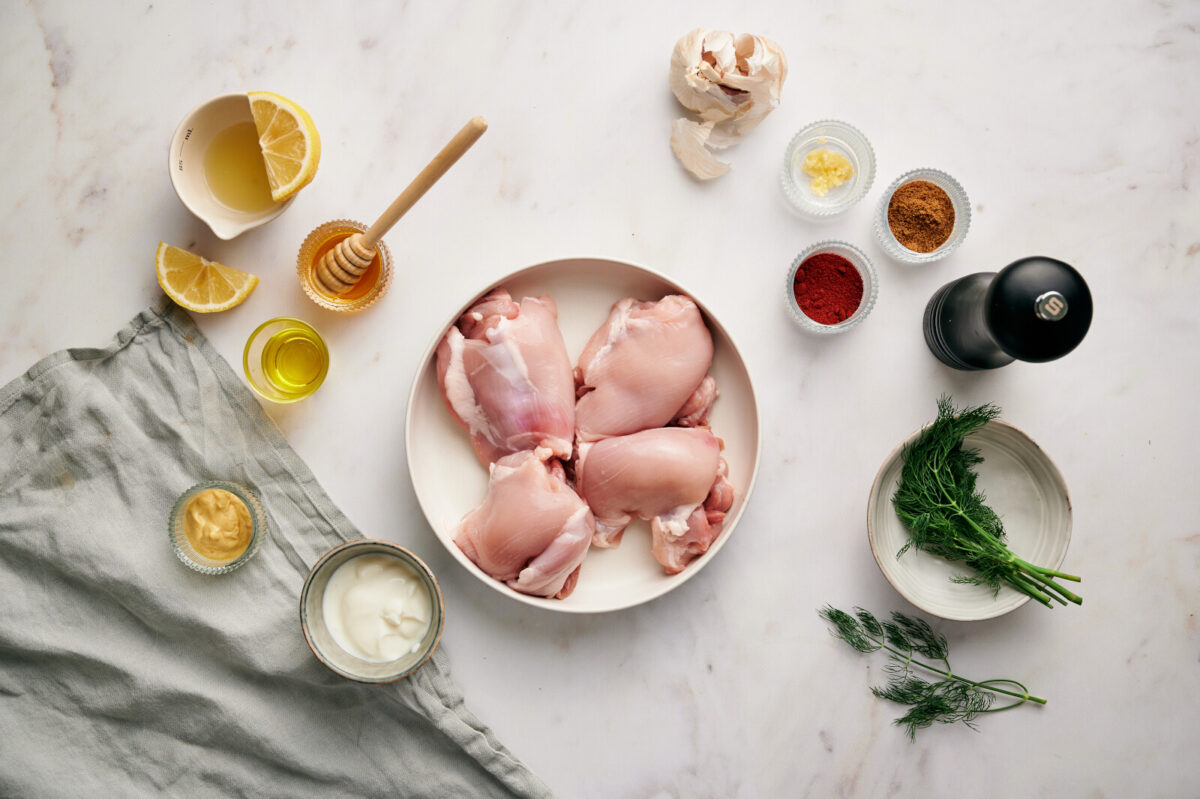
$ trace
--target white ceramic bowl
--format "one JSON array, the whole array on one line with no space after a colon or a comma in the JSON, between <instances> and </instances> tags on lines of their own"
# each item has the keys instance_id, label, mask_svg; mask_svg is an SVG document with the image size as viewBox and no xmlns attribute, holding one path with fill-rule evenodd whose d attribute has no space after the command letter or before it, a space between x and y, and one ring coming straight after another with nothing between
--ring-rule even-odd
<instances>
[{"instance_id":1,"label":"white ceramic bowl","mask_svg":"<svg viewBox=\"0 0 1200 799\"><path fill-rule=\"evenodd\" d=\"M409 398L405 433L409 470L417 497L437 537L463 567L497 592L522 603L566 613L604 612L633 606L661 596L699 573L731 538L752 492L761 448L758 410L748 371L732 339L696 294L663 275L633 264L597 258L576 258L548 262L522 269L471 291L435 332L419 368ZM515 298L548 294L557 302L559 324L574 363L590 335L604 322L613 303L627 295L653 301L672 293L684 293L696 300L712 333L715 348L712 373L721 392L710 419L713 432L725 441L724 453L736 495L720 535L705 554L694 561L681 573L669 577L651 555L649 525L638 520L629 526L619 548L592 550L583 564L575 592L563 600L538 598L519 593L481 571L453 542L453 532L463 516L483 501L488 481L487 471L478 461L467 436L450 415L443 402L436 377L435 349L452 323L477 299L494 286L505 286Z\"/></svg>"},{"instance_id":2,"label":"white ceramic bowl","mask_svg":"<svg viewBox=\"0 0 1200 799\"><path fill-rule=\"evenodd\" d=\"M1055 465L1027 435L1002 421L994 420L966 438L966 445L979 451L984 461L975 468L979 476L977 487L986 494L988 505L1002 518L1009 548L1020 557L1039 566L1057 570L1064 560L1070 539L1072 512L1065 482ZM889 455L876 477L869 496L867 521L868 539L877 564L888 581L909 602L928 613L948 620L967 621L988 619L1008 613L1029 601L1030 597L1004 585L996 595L986 586L951 582L951 578L972 573L968 566L912 549L897 558L897 553L909 540L908 532L898 517L891 502L903 467L902 449L922 432L914 432Z\"/></svg>"},{"instance_id":3,"label":"white ceramic bowl","mask_svg":"<svg viewBox=\"0 0 1200 799\"><path fill-rule=\"evenodd\" d=\"M300 617L303 634L314 655L328 668L343 677L360 682L373 683L391 682L410 675L431 657L440 640L444 625L444 601L437 579L425 563L408 549L387 541L368 539L360 539L342 544L326 552L312 567L305 580L300 599ZM411 569L421 580L430 597L431 623L417 650L395 660L384 662L367 661L347 652L335 642L325 622L323 611L324 590L336 569L350 559L366 554L381 554L396 558Z\"/></svg>"},{"instance_id":4,"label":"white ceramic bowl","mask_svg":"<svg viewBox=\"0 0 1200 799\"><path fill-rule=\"evenodd\" d=\"M171 140L168 165L173 188L184 205L195 215L207 224L220 239L232 239L243 232L260 226L279 216L291 203L295 195L264 210L255 212L240 211L223 204L213 195L205 175L204 163L206 150L215 136L233 125L246 122L254 123L248 97L245 93L223 95L212 99L195 108L182 120Z\"/></svg>"}]
</instances>

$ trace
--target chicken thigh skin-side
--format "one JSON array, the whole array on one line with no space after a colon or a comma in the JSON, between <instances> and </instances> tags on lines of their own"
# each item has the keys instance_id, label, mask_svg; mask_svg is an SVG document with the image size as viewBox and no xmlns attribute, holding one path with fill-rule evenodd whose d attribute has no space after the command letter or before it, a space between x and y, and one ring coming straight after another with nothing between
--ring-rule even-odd
<instances>
[{"instance_id":1,"label":"chicken thigh skin-side","mask_svg":"<svg viewBox=\"0 0 1200 799\"><path fill-rule=\"evenodd\" d=\"M592 334L580 356L574 375L579 397L576 406L576 439L582 443L663 426L672 420L700 386L713 361L713 340L694 301L683 295L669 295L653 303L626 297L614 304L605 323Z\"/></svg>"},{"instance_id":2,"label":"chicken thigh skin-side","mask_svg":"<svg viewBox=\"0 0 1200 799\"><path fill-rule=\"evenodd\" d=\"M666 427L580 444L575 469L577 489L596 515L594 546L611 547L618 545L628 524L636 517L651 521L652 553L668 573L676 573L706 551L719 534L726 513L732 505L733 494L719 439L705 428Z\"/></svg>"}]
</instances>

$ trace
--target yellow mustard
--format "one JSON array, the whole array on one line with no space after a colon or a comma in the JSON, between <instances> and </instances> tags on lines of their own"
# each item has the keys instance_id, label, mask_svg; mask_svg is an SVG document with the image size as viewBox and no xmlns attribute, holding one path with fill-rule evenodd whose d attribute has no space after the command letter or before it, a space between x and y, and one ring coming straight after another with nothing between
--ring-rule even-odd
<instances>
[{"instance_id":1,"label":"yellow mustard","mask_svg":"<svg viewBox=\"0 0 1200 799\"><path fill-rule=\"evenodd\" d=\"M252 536L252 522L248 508L237 496L224 489L212 488L199 492L188 502L184 514L184 532L189 543L200 556L217 561L226 561L235 559L247 549Z\"/></svg>"},{"instance_id":2,"label":"yellow mustard","mask_svg":"<svg viewBox=\"0 0 1200 799\"><path fill-rule=\"evenodd\" d=\"M854 176L853 164L843 155L828 148L821 148L808 152L802 164L803 172L811 178L810 189L818 196L825 196L829 190L842 184Z\"/></svg>"}]
</instances>

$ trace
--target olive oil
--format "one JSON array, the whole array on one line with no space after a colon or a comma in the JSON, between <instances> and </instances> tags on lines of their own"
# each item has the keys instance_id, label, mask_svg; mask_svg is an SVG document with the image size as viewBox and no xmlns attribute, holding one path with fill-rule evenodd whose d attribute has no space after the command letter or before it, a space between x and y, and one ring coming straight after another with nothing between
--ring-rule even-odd
<instances>
[{"instance_id":1,"label":"olive oil","mask_svg":"<svg viewBox=\"0 0 1200 799\"><path fill-rule=\"evenodd\" d=\"M271 209L276 205L272 198L264 160L258 140L257 131L253 122L243 122L231 126L218 133L209 144L204 155L204 172L209 189L217 200L232 209L248 213L258 213Z\"/></svg>"},{"instance_id":2,"label":"olive oil","mask_svg":"<svg viewBox=\"0 0 1200 799\"><path fill-rule=\"evenodd\" d=\"M324 379L329 363L329 357L322 341L310 328L292 327L271 335L263 348L261 362L263 374L272 386L282 394L292 397L304 396L312 392Z\"/></svg>"}]
</instances>

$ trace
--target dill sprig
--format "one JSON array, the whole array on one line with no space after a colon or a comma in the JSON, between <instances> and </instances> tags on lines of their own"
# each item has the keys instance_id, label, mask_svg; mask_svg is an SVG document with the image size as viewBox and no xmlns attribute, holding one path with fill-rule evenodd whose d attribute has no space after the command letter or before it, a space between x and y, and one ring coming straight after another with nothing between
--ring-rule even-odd
<instances>
[{"instance_id":1,"label":"dill sprig","mask_svg":"<svg viewBox=\"0 0 1200 799\"><path fill-rule=\"evenodd\" d=\"M897 558L911 547L951 560L966 563L975 573L952 578L954 582L985 585L997 593L1003 583L1051 608L1053 602L1082 604L1082 599L1059 583L1058 579L1080 582L1080 577L1030 564L1010 551L1004 542L1005 534L1002 521L986 503L986 496L976 488L977 475L973 467L984 461L977 451L964 446L964 438L999 415L999 408L989 404L957 411L945 395L938 400L938 417L903 451L902 473L891 503L909 532L910 540L897 552Z\"/></svg>"},{"instance_id":2,"label":"dill sprig","mask_svg":"<svg viewBox=\"0 0 1200 799\"><path fill-rule=\"evenodd\" d=\"M880 621L869 611L856 607L854 615L827 605L818 614L832 625L831 633L860 652L869 653L884 650L889 654L887 686L871 688L876 697L911 706L909 710L893 722L905 728L909 739L914 741L917 730L939 723L961 722L976 730L974 721L980 713L1005 711L1029 701L1044 705L1046 700L1032 695L1022 683L1009 679L969 680L953 673L948 658L948 644L946 638L932 629L926 621L894 611L889 621ZM914 666L942 676L938 682L930 682L915 675ZM991 707L999 694L1014 700L1001 707ZM942 664L944 668L916 659L917 655Z\"/></svg>"}]
</instances>

